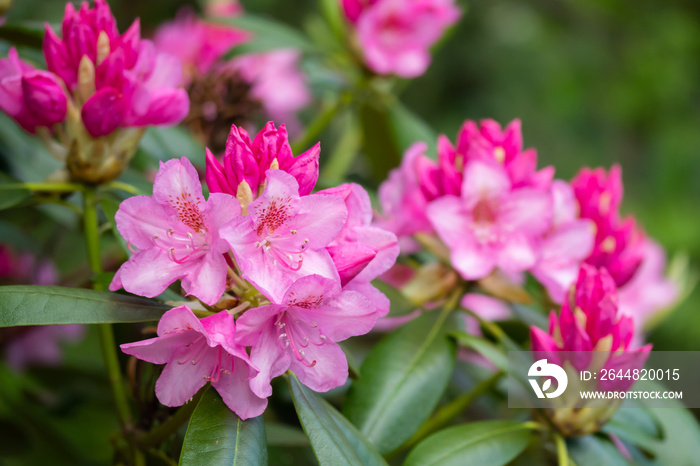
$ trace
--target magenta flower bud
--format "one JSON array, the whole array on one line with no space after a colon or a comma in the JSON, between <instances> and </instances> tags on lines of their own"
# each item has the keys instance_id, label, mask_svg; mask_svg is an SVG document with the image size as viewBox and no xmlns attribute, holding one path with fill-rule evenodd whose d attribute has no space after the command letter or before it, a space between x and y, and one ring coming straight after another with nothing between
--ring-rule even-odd
<instances>
[{"instance_id":1,"label":"magenta flower bud","mask_svg":"<svg viewBox=\"0 0 700 466\"><path fill-rule=\"evenodd\" d=\"M182 83L182 65L176 58L156 52L152 42L140 39L140 24L137 19L123 35L119 35L116 22L105 0L96 0L93 9L85 2L77 12L70 2L66 6L60 39L47 24L43 49L49 71L61 78L78 103L84 103L81 112L86 129L92 137L106 136L120 127L135 127L176 124L186 116L189 110L189 100L184 90L178 88Z\"/></svg>"},{"instance_id":2,"label":"magenta flower bud","mask_svg":"<svg viewBox=\"0 0 700 466\"><path fill-rule=\"evenodd\" d=\"M280 169L285 170L297 179L299 186L299 191L300 195L309 195L315 186L318 179L319 171L320 143L316 143L312 148L299 156L294 158L289 168L280 166Z\"/></svg>"},{"instance_id":3,"label":"magenta flower bud","mask_svg":"<svg viewBox=\"0 0 700 466\"><path fill-rule=\"evenodd\" d=\"M296 179L300 195L305 196L311 193L318 178L318 160L320 152L320 144L316 145L298 157L293 156L284 124L277 128L270 120L251 142L249 135L243 128L232 126L223 158L223 165L219 164L214 157L208 157L206 179L211 192L224 192L234 195L238 194L239 186L244 182L248 184L254 198L260 194L265 185L267 169L278 169L288 173Z\"/></svg>"},{"instance_id":4,"label":"magenta flower bud","mask_svg":"<svg viewBox=\"0 0 700 466\"><path fill-rule=\"evenodd\" d=\"M376 257L378 250L368 245L357 243L340 243L342 244L328 246L327 249L338 271L340 279L341 286L344 286L356 277Z\"/></svg>"},{"instance_id":5,"label":"magenta flower bud","mask_svg":"<svg viewBox=\"0 0 700 466\"><path fill-rule=\"evenodd\" d=\"M33 133L37 127L49 127L64 120L66 115L67 105L67 98L60 84L54 75L45 71L37 70L27 63L20 60L14 47L9 52L8 58L0 59L0 108L17 122L24 129Z\"/></svg>"}]
</instances>

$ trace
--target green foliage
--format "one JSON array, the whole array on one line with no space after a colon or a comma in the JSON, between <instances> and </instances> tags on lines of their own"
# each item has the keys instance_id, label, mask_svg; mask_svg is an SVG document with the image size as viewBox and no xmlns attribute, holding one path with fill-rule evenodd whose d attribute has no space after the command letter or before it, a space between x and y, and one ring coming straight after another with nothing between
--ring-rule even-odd
<instances>
[{"instance_id":1,"label":"green foliage","mask_svg":"<svg viewBox=\"0 0 700 466\"><path fill-rule=\"evenodd\" d=\"M85 289L53 286L16 285L16 286L0 286L0 327L31 325L115 323L132 322L141 322L157 320L170 308L163 304L141 298Z\"/></svg>"},{"instance_id":2,"label":"green foliage","mask_svg":"<svg viewBox=\"0 0 700 466\"><path fill-rule=\"evenodd\" d=\"M361 377L350 387L343 412L376 447L384 455L396 449L413 434L428 417L437 404L449 381L456 359L456 345L446 337L447 326L443 313L434 310L410 322L386 337L374 347L361 366Z\"/></svg>"},{"instance_id":3,"label":"green foliage","mask_svg":"<svg viewBox=\"0 0 700 466\"><path fill-rule=\"evenodd\" d=\"M217 392L211 386L205 392L198 404L189 423L183 446L179 464L184 466L201 464L247 466L268 465L268 460L265 427L261 416L243 421L225 405Z\"/></svg>"},{"instance_id":4,"label":"green foliage","mask_svg":"<svg viewBox=\"0 0 700 466\"><path fill-rule=\"evenodd\" d=\"M317 458L321 466L342 464L385 465L385 461L372 445L349 421L327 402L301 384L295 375L290 374L288 379L295 408Z\"/></svg>"},{"instance_id":5,"label":"green foliage","mask_svg":"<svg viewBox=\"0 0 700 466\"><path fill-rule=\"evenodd\" d=\"M406 459L405 466L456 466L468 464L496 466L505 465L511 461L527 447L531 434L531 426L513 421L484 421L465 424L445 429L429 437L414 448Z\"/></svg>"}]
</instances>

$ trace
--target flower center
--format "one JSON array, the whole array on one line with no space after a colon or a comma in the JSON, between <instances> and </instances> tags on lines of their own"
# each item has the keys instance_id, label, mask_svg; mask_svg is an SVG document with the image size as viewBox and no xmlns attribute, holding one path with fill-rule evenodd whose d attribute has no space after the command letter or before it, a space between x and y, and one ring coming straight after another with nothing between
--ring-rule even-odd
<instances>
[{"instance_id":1,"label":"flower center","mask_svg":"<svg viewBox=\"0 0 700 466\"><path fill-rule=\"evenodd\" d=\"M298 315L292 316L287 312L282 312L275 323L278 333L277 342L283 350L289 349L297 360L308 367L313 367L317 363L316 359L310 362L306 359L305 350L310 344L317 346L321 346L326 342L327 338L322 332L315 321L309 321L299 317Z\"/></svg>"},{"instance_id":2,"label":"flower center","mask_svg":"<svg viewBox=\"0 0 700 466\"><path fill-rule=\"evenodd\" d=\"M199 232L206 230L206 223L198 202L194 200L190 192L185 189L176 198L169 194L169 202L171 206L176 212L179 220L194 231Z\"/></svg>"},{"instance_id":3,"label":"flower center","mask_svg":"<svg viewBox=\"0 0 700 466\"><path fill-rule=\"evenodd\" d=\"M201 364L208 352L212 351L216 351L216 358L209 374L204 376L204 379L210 382L216 382L219 380L221 373L228 374L232 373L234 369L234 362L233 357L220 346L212 348L208 345L205 337L198 333L199 337L185 345L184 359L176 361L179 365L183 365L189 363L194 366L198 364Z\"/></svg>"},{"instance_id":4,"label":"flower center","mask_svg":"<svg viewBox=\"0 0 700 466\"><path fill-rule=\"evenodd\" d=\"M174 229L170 228L166 232L165 238L158 234L153 236L153 242L167 252L171 260L179 264L181 264L191 260L195 260L205 255L209 249L209 245L207 240L208 234L205 230L194 233L188 231L184 233L176 233Z\"/></svg>"}]
</instances>

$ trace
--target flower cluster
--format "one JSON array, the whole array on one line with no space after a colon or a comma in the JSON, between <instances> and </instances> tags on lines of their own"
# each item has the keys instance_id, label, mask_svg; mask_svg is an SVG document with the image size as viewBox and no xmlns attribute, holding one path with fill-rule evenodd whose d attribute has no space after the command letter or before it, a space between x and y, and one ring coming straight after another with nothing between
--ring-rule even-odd
<instances>
[{"instance_id":1,"label":"flower cluster","mask_svg":"<svg viewBox=\"0 0 700 466\"><path fill-rule=\"evenodd\" d=\"M67 3L61 29L61 39L47 23L43 49L48 71L41 71L20 60L15 50L11 49L9 57L0 61L0 108L31 133L39 132L55 155L66 162L71 177L93 183L108 181L117 177L133 154L143 131L124 128L141 128L153 125L172 125L182 120L188 112L189 100L185 91L179 87L182 79L181 65L174 57L157 52L151 41L141 40L139 21L135 21L127 31L120 35L109 7L104 0L96 0L93 9L86 2L77 11L71 3ZM56 144L51 138L52 131L58 135L60 144Z\"/></svg>"},{"instance_id":2,"label":"flower cluster","mask_svg":"<svg viewBox=\"0 0 700 466\"><path fill-rule=\"evenodd\" d=\"M427 69L430 63L429 48L443 36L446 28L456 23L460 15L452 0L341 0L346 17L356 31L356 35L366 63L371 70L379 74L393 74L406 78L412 78L422 75Z\"/></svg>"},{"instance_id":3,"label":"flower cluster","mask_svg":"<svg viewBox=\"0 0 700 466\"><path fill-rule=\"evenodd\" d=\"M577 276L581 263L607 268L624 296L625 285L636 273L643 253L650 254L646 272L637 277L639 282L629 294L629 305L620 306L631 314L637 314L636 306L645 307L644 312L651 312L648 299L637 299L645 284L655 291L651 306L658 311L661 303L669 305L675 297L672 286L663 276L663 252L652 242L642 239L632 220L620 221L618 212L622 187L619 170L615 167L608 178L602 168L594 171L584 169L571 183L553 179L553 167L537 169L537 152L531 148L524 151L519 120L514 120L504 130L493 120L485 120L479 125L471 121L464 122L454 146L445 136L440 136L437 146L437 161L426 157L426 144L417 143L406 151L401 167L393 171L380 188L379 197L383 212L376 222L399 236L404 252L413 252L420 246L415 240L434 247L436 235L446 247L453 268L466 280L480 280L498 273L512 282L521 283L524 272L529 272L543 285L554 302L560 304Z\"/></svg>"},{"instance_id":4,"label":"flower cluster","mask_svg":"<svg viewBox=\"0 0 700 466\"><path fill-rule=\"evenodd\" d=\"M193 105L193 111L213 125L217 120L239 125L250 119L250 115L238 115L234 107L255 108L248 101L261 104L265 114L274 120L287 121L295 131L300 128L295 114L310 102L311 98L304 76L299 69L300 53L293 49L283 49L260 53L241 54L229 60L224 60L224 55L236 46L244 43L252 38L252 33L221 23L215 23L202 20L188 10L181 10L176 19L160 26L154 36L155 46L160 51L178 57L185 68ZM207 10L209 14L216 17L233 17L242 13L242 8L235 0L215 4ZM217 86L216 95L207 93L203 96L196 95L202 80L209 86ZM237 117L229 122L233 113Z\"/></svg>"},{"instance_id":5,"label":"flower cluster","mask_svg":"<svg viewBox=\"0 0 700 466\"><path fill-rule=\"evenodd\" d=\"M318 144L298 158L293 156L284 127L276 128L271 121L251 141L244 129L232 127L222 164L208 151L206 177L211 194L205 200L196 170L185 157L163 163L153 185L153 196L135 196L123 202L116 216L117 228L133 250L133 255L118 271L110 287L149 297L157 296L178 279L183 289L213 310L225 309L199 320L188 306L180 306L167 312L158 326L158 338L121 346L124 351L145 360L167 365L155 389L159 400L169 406L182 404L209 380L220 393L226 404L242 418L257 416L264 410L271 392L270 380L291 369L303 383L320 392L342 385L348 377L347 361L337 342L370 331L377 319L388 312L388 299L369 282L392 267L400 250L394 234L371 225L372 210L367 193L359 185L349 184L311 194L318 175Z\"/></svg>"},{"instance_id":6,"label":"flower cluster","mask_svg":"<svg viewBox=\"0 0 700 466\"><path fill-rule=\"evenodd\" d=\"M553 310L550 315L548 333L537 327L531 327L532 348L536 360L545 359L577 374L582 371L598 372L602 369L623 372L642 368L651 349L651 344L638 349L634 343L634 319L619 312L617 290L614 280L604 267L599 270L585 263L581 268L575 285L571 290L569 299L565 300L558 316ZM567 435L585 435L596 431L613 415L615 406L604 406L609 409L597 412L593 417L588 412L591 407L581 406L576 410L552 410L547 413L555 426ZM627 391L634 382L633 378L618 378L591 382L600 390ZM579 376L569 377L575 383Z\"/></svg>"}]
</instances>

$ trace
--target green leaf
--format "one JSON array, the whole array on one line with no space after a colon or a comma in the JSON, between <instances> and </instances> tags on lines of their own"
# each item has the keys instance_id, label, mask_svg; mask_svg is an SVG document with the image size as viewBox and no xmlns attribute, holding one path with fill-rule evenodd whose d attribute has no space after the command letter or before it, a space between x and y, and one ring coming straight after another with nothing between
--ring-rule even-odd
<instances>
[{"instance_id":1,"label":"green leaf","mask_svg":"<svg viewBox=\"0 0 700 466\"><path fill-rule=\"evenodd\" d=\"M267 465L268 460L265 427L261 416L243 421L225 405L218 393L211 386L204 394L191 417L185 438L179 463L181 465L238 465L242 466Z\"/></svg>"},{"instance_id":2,"label":"green leaf","mask_svg":"<svg viewBox=\"0 0 700 466\"><path fill-rule=\"evenodd\" d=\"M146 132L140 143L140 148L158 160L162 161L166 161L173 158L187 157L195 166L205 167L205 147L195 139L188 131L183 128L178 126L164 128L158 127L150 127Z\"/></svg>"},{"instance_id":3,"label":"green leaf","mask_svg":"<svg viewBox=\"0 0 700 466\"><path fill-rule=\"evenodd\" d=\"M419 308L414 304L399 290L385 282L380 280L374 280L372 283L377 289L386 295L390 302L390 310L388 316L391 317L407 316Z\"/></svg>"},{"instance_id":4,"label":"green leaf","mask_svg":"<svg viewBox=\"0 0 700 466\"><path fill-rule=\"evenodd\" d=\"M548 316L532 308L519 304L514 303L510 305L510 307L516 317L522 322L528 326L535 326L541 329L548 329Z\"/></svg>"},{"instance_id":5,"label":"green leaf","mask_svg":"<svg viewBox=\"0 0 700 466\"><path fill-rule=\"evenodd\" d=\"M31 325L114 323L151 321L158 320L169 307L163 304L141 298L85 289L54 286L0 286L0 327Z\"/></svg>"},{"instance_id":6,"label":"green leaf","mask_svg":"<svg viewBox=\"0 0 700 466\"><path fill-rule=\"evenodd\" d=\"M221 22L243 29L253 34L250 41L236 46L225 56L229 57L242 54L266 52L273 50L294 48L303 52L307 52L315 50L315 46L299 31L284 24L273 20L249 14L245 14L234 17L226 18L211 18L212 21Z\"/></svg>"},{"instance_id":7,"label":"green leaf","mask_svg":"<svg viewBox=\"0 0 700 466\"><path fill-rule=\"evenodd\" d=\"M460 425L448 428L434 434L423 441L414 448L405 460L405 466L419 465L424 466L434 465L439 466L453 465L458 466L470 464L495 466L507 464L521 453L528 445L530 438L530 427L525 424L507 420L477 422Z\"/></svg>"},{"instance_id":8,"label":"green leaf","mask_svg":"<svg viewBox=\"0 0 700 466\"><path fill-rule=\"evenodd\" d=\"M309 441L305 433L299 428L277 422L268 421L265 426L266 428L267 444L273 446L309 446Z\"/></svg>"},{"instance_id":9,"label":"green leaf","mask_svg":"<svg viewBox=\"0 0 700 466\"><path fill-rule=\"evenodd\" d=\"M430 415L437 404L448 383L456 361L456 344L445 336L445 319L442 312L434 311L420 316L386 337L371 351L361 367L361 377L351 385L344 407L344 413L377 448L383 454L393 451L411 436Z\"/></svg>"},{"instance_id":10,"label":"green leaf","mask_svg":"<svg viewBox=\"0 0 700 466\"><path fill-rule=\"evenodd\" d=\"M293 401L301 423L311 443L312 448L321 466L326 465L356 464L365 466L372 465L386 465L385 461L368 440L361 435L347 419L325 400L302 385L296 376L292 374L288 378Z\"/></svg>"},{"instance_id":11,"label":"green leaf","mask_svg":"<svg viewBox=\"0 0 700 466\"><path fill-rule=\"evenodd\" d=\"M420 142L425 142L428 147L427 154L436 154L437 135L431 127L427 123L398 101L389 108L389 121L393 131L398 148L403 152L407 150L413 143Z\"/></svg>"},{"instance_id":12,"label":"green leaf","mask_svg":"<svg viewBox=\"0 0 700 466\"><path fill-rule=\"evenodd\" d=\"M0 172L0 211L14 206L20 203L30 197L30 191L23 188L11 187L11 185L15 185L21 183L21 182L4 173Z\"/></svg>"},{"instance_id":13,"label":"green leaf","mask_svg":"<svg viewBox=\"0 0 700 466\"><path fill-rule=\"evenodd\" d=\"M607 439L592 435L583 437L571 438L567 439L567 448L569 456L577 466L597 466L601 465L610 466L625 466L629 464L621 455L615 446ZM661 463L664 464L675 464L673 463ZM674 463L678 465L684 463Z\"/></svg>"},{"instance_id":14,"label":"green leaf","mask_svg":"<svg viewBox=\"0 0 700 466\"><path fill-rule=\"evenodd\" d=\"M403 154L394 137L393 130L388 113L389 105L381 95L377 95L376 98L368 98L360 105L358 111L363 143L362 149L372 168L372 175L375 181L380 182L386 178L390 170L400 165Z\"/></svg>"},{"instance_id":15,"label":"green leaf","mask_svg":"<svg viewBox=\"0 0 700 466\"><path fill-rule=\"evenodd\" d=\"M495 345L486 339L478 337L462 332L455 332L450 335L457 339L458 344L469 347L477 352L493 363L498 369L507 373L508 371L508 362L507 355Z\"/></svg>"},{"instance_id":16,"label":"green leaf","mask_svg":"<svg viewBox=\"0 0 700 466\"><path fill-rule=\"evenodd\" d=\"M43 23L38 21L28 21L26 22L15 22L7 23L0 27L0 38L15 45L22 45L34 48L41 49L43 44L44 30Z\"/></svg>"}]
</instances>

